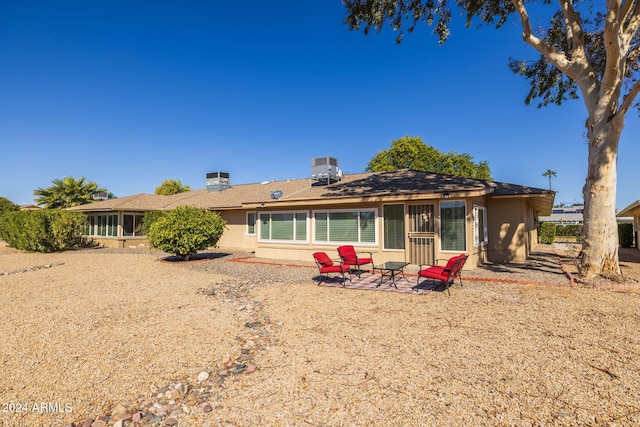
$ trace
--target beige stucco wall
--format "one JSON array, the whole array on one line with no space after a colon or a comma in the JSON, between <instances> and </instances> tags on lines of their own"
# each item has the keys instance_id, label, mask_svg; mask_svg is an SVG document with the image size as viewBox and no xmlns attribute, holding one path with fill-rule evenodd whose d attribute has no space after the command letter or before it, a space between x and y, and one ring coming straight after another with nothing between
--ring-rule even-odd
<instances>
[{"instance_id":1,"label":"beige stucco wall","mask_svg":"<svg viewBox=\"0 0 640 427\"><path fill-rule=\"evenodd\" d=\"M236 250L240 249L250 251L254 251L257 246L257 235L248 235L246 223L247 219L247 211L237 211L223 211L219 213L227 223L227 227L224 231L218 243L218 248L226 248ZM256 232L257 230L257 223L256 225Z\"/></svg>"},{"instance_id":2,"label":"beige stucco wall","mask_svg":"<svg viewBox=\"0 0 640 427\"><path fill-rule=\"evenodd\" d=\"M502 263L506 262L525 263L533 244L532 240L536 232L531 223L533 221L531 209L525 199L513 198L494 198L489 200L488 206L489 242L487 257L490 262Z\"/></svg>"},{"instance_id":3,"label":"beige stucco wall","mask_svg":"<svg viewBox=\"0 0 640 427\"><path fill-rule=\"evenodd\" d=\"M531 208L526 200L521 198L488 198L484 196L466 199L466 252L469 256L465 269L471 269L486 262L509 262L524 263L537 239L537 231L533 222ZM247 210L230 210L219 212L228 224L218 244L219 249L254 251L257 257L286 260L313 261L312 254L317 251L323 251L333 258L337 258L337 244L322 245L311 242L303 243L281 243L259 242L257 235L247 235ZM372 208L377 210L377 229L378 239L376 245L356 245L356 251L363 253L371 252L376 264L391 261L408 261L408 256L405 250L389 250L383 248L383 202L365 204L351 205L332 205L322 206L322 210L339 209ZM460 253L449 251L440 251L439 231L440 199L424 199L405 203L405 232L408 232L408 204L435 204L435 259L441 262ZM488 246L474 246L474 224L473 209L474 205L484 206L487 210ZM134 237L130 238L95 238L96 242L105 247L120 248L137 247L141 245L148 247L148 243L145 237ZM312 236L312 221L308 221L308 236ZM313 210L310 206L306 208L311 218ZM407 239L405 247L409 247L407 234L404 235ZM305 210L304 206L294 210ZM255 211L257 221L259 212ZM257 223L254 231L258 231Z\"/></svg>"},{"instance_id":4,"label":"beige stucco wall","mask_svg":"<svg viewBox=\"0 0 640 427\"><path fill-rule=\"evenodd\" d=\"M102 247L109 248L116 248L120 249L134 247L149 247L148 240L144 237L129 237L125 238L105 237L92 237L92 241L98 245Z\"/></svg>"},{"instance_id":5,"label":"beige stucco wall","mask_svg":"<svg viewBox=\"0 0 640 427\"><path fill-rule=\"evenodd\" d=\"M313 260L312 253L319 251L323 251L333 258L338 258L337 248L338 244L332 244L326 245L309 243L293 244L282 244L259 242L256 238L255 255L258 257L275 259L309 261ZM340 205L323 207L323 209L375 208L378 212L377 224L378 242L374 245L355 245L356 251L365 254L372 253L375 264L379 264L389 261L408 262L408 256L406 250L394 250L384 249L383 228L383 207L384 203L375 203L373 204L348 206ZM483 196L466 201L466 214L467 221L466 246L469 257L464 269L472 269L487 258L487 247L473 247L473 209L474 203L483 206L487 205ZM405 204L405 248L409 245L407 234L408 228L408 204L435 204L436 230L439 226L439 198L430 200L414 201ZM435 242L435 259L441 262L461 253L453 251L440 251L440 242L436 231ZM308 236L312 235L311 221L309 221Z\"/></svg>"}]
</instances>

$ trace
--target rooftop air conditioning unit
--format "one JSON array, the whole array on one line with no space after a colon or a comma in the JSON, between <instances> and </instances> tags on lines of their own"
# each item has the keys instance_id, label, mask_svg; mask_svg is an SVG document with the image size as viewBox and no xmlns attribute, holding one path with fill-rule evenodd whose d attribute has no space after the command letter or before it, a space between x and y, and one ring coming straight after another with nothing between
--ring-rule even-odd
<instances>
[{"instance_id":1,"label":"rooftop air conditioning unit","mask_svg":"<svg viewBox=\"0 0 640 427\"><path fill-rule=\"evenodd\" d=\"M98 192L94 194L93 195L93 200L99 201L108 199L108 193L106 192Z\"/></svg>"},{"instance_id":2,"label":"rooftop air conditioning unit","mask_svg":"<svg viewBox=\"0 0 640 427\"><path fill-rule=\"evenodd\" d=\"M225 172L212 172L206 174L206 187L208 192L217 192L225 189L230 187L229 180L229 173Z\"/></svg>"},{"instance_id":3,"label":"rooftop air conditioning unit","mask_svg":"<svg viewBox=\"0 0 640 427\"><path fill-rule=\"evenodd\" d=\"M341 176L341 172L338 167L338 160L334 158L326 156L327 157L320 157L312 159L311 166L311 178L319 184L329 184L340 180Z\"/></svg>"}]
</instances>

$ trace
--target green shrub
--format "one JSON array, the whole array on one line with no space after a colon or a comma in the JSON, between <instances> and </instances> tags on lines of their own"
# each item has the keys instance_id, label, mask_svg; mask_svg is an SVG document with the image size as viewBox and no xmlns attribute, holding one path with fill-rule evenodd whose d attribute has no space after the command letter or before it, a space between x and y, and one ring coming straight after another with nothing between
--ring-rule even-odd
<instances>
[{"instance_id":1,"label":"green shrub","mask_svg":"<svg viewBox=\"0 0 640 427\"><path fill-rule=\"evenodd\" d=\"M582 234L583 226L580 224L569 224L565 225L556 225L556 236L571 237L581 236Z\"/></svg>"},{"instance_id":2,"label":"green shrub","mask_svg":"<svg viewBox=\"0 0 640 427\"><path fill-rule=\"evenodd\" d=\"M18 211L20 210L20 206L3 197L0 197L0 215L5 212Z\"/></svg>"},{"instance_id":3,"label":"green shrub","mask_svg":"<svg viewBox=\"0 0 640 427\"><path fill-rule=\"evenodd\" d=\"M539 225L538 230L538 237L539 243L547 244L551 244L554 240L556 235L556 227L554 223L548 222L544 222Z\"/></svg>"},{"instance_id":4,"label":"green shrub","mask_svg":"<svg viewBox=\"0 0 640 427\"><path fill-rule=\"evenodd\" d=\"M6 242L10 247L31 252L54 252L72 248L80 245L82 241L82 230L86 220L86 216L79 212L46 209L37 211L20 211L4 213L0 222L0 238Z\"/></svg>"},{"instance_id":5,"label":"green shrub","mask_svg":"<svg viewBox=\"0 0 640 427\"><path fill-rule=\"evenodd\" d=\"M182 206L170 211L166 211L154 218L148 228L146 236L151 245L165 252L184 257L187 261L190 256L208 247L216 245L226 227L226 223L218 213L211 212L198 208L187 206Z\"/></svg>"},{"instance_id":6,"label":"green shrub","mask_svg":"<svg viewBox=\"0 0 640 427\"><path fill-rule=\"evenodd\" d=\"M159 218L164 214L169 211L149 211L144 214L142 225L142 231L145 236L147 236L149 232L150 226Z\"/></svg>"},{"instance_id":7,"label":"green shrub","mask_svg":"<svg viewBox=\"0 0 640 427\"><path fill-rule=\"evenodd\" d=\"M633 233L633 225L629 223L622 223L618 225L618 229L619 245L624 248L633 247L633 242L634 238Z\"/></svg>"}]
</instances>

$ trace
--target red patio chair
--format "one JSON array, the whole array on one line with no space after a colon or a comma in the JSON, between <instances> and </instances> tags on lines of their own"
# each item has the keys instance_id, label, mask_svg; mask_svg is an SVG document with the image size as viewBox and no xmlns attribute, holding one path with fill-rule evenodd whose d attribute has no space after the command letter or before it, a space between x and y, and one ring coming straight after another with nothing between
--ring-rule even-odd
<instances>
[{"instance_id":1,"label":"red patio chair","mask_svg":"<svg viewBox=\"0 0 640 427\"><path fill-rule=\"evenodd\" d=\"M371 263L373 268L374 265L372 256L372 252L364 252L369 254L369 257L363 257L358 255L355 250L354 246L350 245L344 245L337 248L337 250L342 260L343 264L348 266L351 268L355 267L357 276L360 277L361 273L360 265L365 265Z\"/></svg>"},{"instance_id":2,"label":"red patio chair","mask_svg":"<svg viewBox=\"0 0 640 427\"><path fill-rule=\"evenodd\" d=\"M460 284L462 287L462 276L461 278L462 269L468 257L467 253L452 257L448 260L446 265L442 266L436 265L423 269L421 264L419 268L417 283L413 288L417 292L419 288L421 278L425 278L441 282L445 285L447 291L450 295L449 287L452 286L456 278L460 279Z\"/></svg>"},{"instance_id":3,"label":"red patio chair","mask_svg":"<svg viewBox=\"0 0 640 427\"><path fill-rule=\"evenodd\" d=\"M312 254L319 269L319 285L325 281L330 278L327 274L332 273L339 273L342 278L342 283L344 287L346 280L351 280L352 279L345 277L345 272L350 270L349 266L344 264L338 260L333 260L324 252L317 252ZM338 261L338 264L334 263Z\"/></svg>"}]
</instances>

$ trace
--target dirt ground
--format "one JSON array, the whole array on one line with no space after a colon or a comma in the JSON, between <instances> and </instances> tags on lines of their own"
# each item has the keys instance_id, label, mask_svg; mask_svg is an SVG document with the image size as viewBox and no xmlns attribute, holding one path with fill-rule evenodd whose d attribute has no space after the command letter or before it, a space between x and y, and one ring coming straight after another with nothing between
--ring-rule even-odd
<instances>
[{"instance_id":1,"label":"dirt ground","mask_svg":"<svg viewBox=\"0 0 640 427\"><path fill-rule=\"evenodd\" d=\"M27 254L5 249L0 252L0 355L0 426L172 426L429 426L640 426L640 291L628 288L569 287L552 254L541 254L531 269L511 265L466 274L469 280L447 292L398 293L323 287L313 283L314 266L233 262L223 255L194 263L166 263L149 253L119 253L115 251L76 251L57 254ZM640 254L621 249L620 262L625 276L639 278ZM558 257L570 264L571 256L559 253Z\"/></svg>"}]
</instances>

